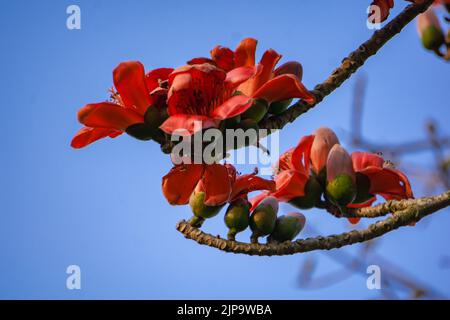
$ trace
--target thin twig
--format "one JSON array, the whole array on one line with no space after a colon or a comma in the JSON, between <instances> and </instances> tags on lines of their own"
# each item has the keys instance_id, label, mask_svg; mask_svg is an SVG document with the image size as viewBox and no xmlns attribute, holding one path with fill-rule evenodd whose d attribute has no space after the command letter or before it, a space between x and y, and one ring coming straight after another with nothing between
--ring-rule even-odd
<instances>
[{"instance_id":1,"label":"thin twig","mask_svg":"<svg viewBox=\"0 0 450 320\"><path fill-rule=\"evenodd\" d=\"M426 0L421 4L417 5L413 4L406 7L402 12L383 28L375 32L371 38L360 46L360 47L343 60L342 64L335 70L329 78L322 83L316 86L312 92L316 99L315 104L309 105L303 101L298 102L280 115L271 117L259 124L261 128L270 129L281 129L287 124L293 122L296 118L310 110L323 100L327 96L340 86L344 82L372 56L376 54L386 43L396 35L410 22L418 15L423 12L432 4L433 0Z\"/></svg>"}]
</instances>

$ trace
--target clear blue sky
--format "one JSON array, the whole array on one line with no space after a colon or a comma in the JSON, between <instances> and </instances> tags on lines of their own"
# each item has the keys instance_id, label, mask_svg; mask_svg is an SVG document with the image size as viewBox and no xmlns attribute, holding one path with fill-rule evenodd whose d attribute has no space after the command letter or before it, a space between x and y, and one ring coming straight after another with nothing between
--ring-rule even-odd
<instances>
[{"instance_id":1,"label":"clear blue sky","mask_svg":"<svg viewBox=\"0 0 450 320\"><path fill-rule=\"evenodd\" d=\"M283 61L298 60L304 64L304 85L311 87L325 79L347 54L371 35L365 24L366 8L370 1L299 1L289 0L267 1L246 0L214 1L108 1L104 0L76 1L16 1L0 2L1 76L0 82L3 128L1 137L0 222L0 298L143 298L245 298L290 299L326 298L370 298L376 295L365 287L366 279L355 275L345 282L323 290L307 291L298 288L296 284L301 263L312 256L320 257L320 273L339 267L319 252L286 257L260 258L228 254L187 241L175 229L176 221L190 216L188 207L171 207L165 201L160 191L161 178L171 166L156 144L137 141L124 135L114 140L104 140L82 150L73 150L68 145L78 127L76 111L86 103L104 100L112 83L112 69L123 60L141 60L147 68L179 66L192 57L204 55L216 44L233 47L244 37L251 36L259 39L259 54L270 46L284 55ZM421 49L416 33L415 24L411 24L360 70L369 78L364 125L364 134L377 142L397 142L423 137L423 124L426 119L435 118L449 135L447 124L450 114L448 102L449 74L448 65ZM440 255L450 255L448 230L450 219L448 210L427 219L413 228L406 228L386 236L380 243L380 253L412 274L450 297L450 269L438 268ZM295 144L299 137L325 124L342 134L350 128L350 108L354 78L282 133L282 150ZM348 224L319 211L306 212L308 223L327 234L348 230ZM70 291L65 288L66 266L78 264L82 271L82 291ZM70 31L66 27L66 7L71 4L79 4L82 14L82 29ZM208 232L226 234L221 217L204 224ZM426 163L430 161L426 153L407 159ZM416 195L424 194L419 182L413 181ZM393 15L405 5L398 1ZM344 250L354 251L358 246Z\"/></svg>"}]
</instances>

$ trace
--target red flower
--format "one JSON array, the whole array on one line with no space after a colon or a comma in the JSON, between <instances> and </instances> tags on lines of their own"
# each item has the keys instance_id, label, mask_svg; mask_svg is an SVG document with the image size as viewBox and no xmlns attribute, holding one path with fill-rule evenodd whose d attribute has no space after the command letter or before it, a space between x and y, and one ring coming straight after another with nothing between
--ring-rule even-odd
<instances>
[{"instance_id":1,"label":"red flower","mask_svg":"<svg viewBox=\"0 0 450 320\"><path fill-rule=\"evenodd\" d=\"M394 0L374 0L371 4L371 6L374 5L379 7L380 11L381 17L380 16L381 21L369 21L372 23L376 23L385 21L388 18L390 11L394 6ZM421 4L425 0L405 0L416 4ZM369 12L369 18L373 13L374 12Z\"/></svg>"},{"instance_id":2,"label":"red flower","mask_svg":"<svg viewBox=\"0 0 450 320\"><path fill-rule=\"evenodd\" d=\"M189 198L194 190L205 192L205 204L209 206L218 206L235 200L239 198L247 198L247 193L258 190L267 190L274 191L276 185L273 181L264 179L259 177L255 173L243 175L237 175L236 170L233 166L229 165L214 164L210 165L194 164L184 164L173 167L167 175L163 177L162 184L163 194L171 205L183 205L189 203Z\"/></svg>"},{"instance_id":3,"label":"red flower","mask_svg":"<svg viewBox=\"0 0 450 320\"><path fill-rule=\"evenodd\" d=\"M202 129L213 127L217 127L220 121L236 116L246 111L252 104L251 98L245 95L234 95L236 90L239 85L254 75L255 71L254 67L241 67L233 69L227 73L223 70L211 64L203 63L178 68L169 76L168 108L169 118L164 122L160 128L167 133L172 134L175 130L180 129L185 132L176 132L181 135L190 135Z\"/></svg>"},{"instance_id":4,"label":"red flower","mask_svg":"<svg viewBox=\"0 0 450 320\"><path fill-rule=\"evenodd\" d=\"M118 94L115 98L116 102L103 102L84 106L78 113L78 118L81 123L85 125L75 136L70 145L75 148L82 148L97 140L108 136L112 138L116 137L126 131L126 129L132 125L144 122L144 116L147 110L150 106L154 105L160 95L164 93L164 89L159 88L160 82L166 80L173 69L165 68L157 69L149 72L146 76L143 65L139 62L132 61L119 64L115 69L113 73L114 84Z\"/></svg>"},{"instance_id":5,"label":"red flower","mask_svg":"<svg viewBox=\"0 0 450 320\"><path fill-rule=\"evenodd\" d=\"M372 195L379 195L388 200L394 199L397 200L413 198L413 194L409 180L403 173L397 170L385 167L383 158L375 154L364 152L355 152L351 154L354 171L363 175L368 178L370 186L368 192ZM376 200L374 196L362 203L352 204L348 206L353 208L369 206Z\"/></svg>"},{"instance_id":6,"label":"red flower","mask_svg":"<svg viewBox=\"0 0 450 320\"><path fill-rule=\"evenodd\" d=\"M239 86L238 90L249 97L264 99L270 103L276 101L280 101L295 98L300 98L309 103L315 103L315 98L301 83L303 71L301 64L293 61L284 64L275 70L275 67L282 56L272 49L268 49L264 54L257 66L258 72L251 78ZM188 64L204 63L206 62L228 71L234 68L245 66L250 67L255 66L255 56L257 40L250 38L246 38L240 42L235 51L225 47L217 46L211 51L211 58L196 58L188 62Z\"/></svg>"},{"instance_id":7,"label":"red flower","mask_svg":"<svg viewBox=\"0 0 450 320\"><path fill-rule=\"evenodd\" d=\"M280 201L289 201L295 198L300 197L305 195L305 186L309 179L310 167L310 155L311 149L314 139L314 135L310 135L302 138L296 147L288 151L280 157L279 164L278 162L279 171L275 178L276 186L276 191L270 194Z\"/></svg>"}]
</instances>

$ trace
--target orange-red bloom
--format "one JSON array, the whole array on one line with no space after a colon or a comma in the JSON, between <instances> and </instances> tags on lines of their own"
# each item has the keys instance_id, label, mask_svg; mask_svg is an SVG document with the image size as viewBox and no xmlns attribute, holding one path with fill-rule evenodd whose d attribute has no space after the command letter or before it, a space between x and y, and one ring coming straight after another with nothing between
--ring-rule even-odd
<instances>
[{"instance_id":1,"label":"orange-red bloom","mask_svg":"<svg viewBox=\"0 0 450 320\"><path fill-rule=\"evenodd\" d=\"M78 132L73 139L71 145L75 148L82 148L97 140L108 136L112 138L116 137L126 131L126 129L132 125L144 122L144 116L148 108L155 104L156 100L160 101L160 96L164 94L164 89L158 87L160 82L166 80L173 69L165 68L157 69L150 72L146 75L142 63L135 61L130 61L119 64L115 69L113 73L114 84L118 94L114 102L104 102L85 105L78 113L78 119L85 127Z\"/></svg>"},{"instance_id":2,"label":"orange-red bloom","mask_svg":"<svg viewBox=\"0 0 450 320\"><path fill-rule=\"evenodd\" d=\"M348 206L353 208L370 206L375 200L375 195L379 195L388 200L394 199L398 200L402 199L413 198L413 194L410 183L405 174L397 170L385 167L383 158L375 154L364 152L355 152L351 154L354 171L367 177L369 181L369 194L374 196L362 203L355 203Z\"/></svg>"},{"instance_id":3,"label":"orange-red bloom","mask_svg":"<svg viewBox=\"0 0 450 320\"><path fill-rule=\"evenodd\" d=\"M299 98L304 100L309 103L314 103L315 99L313 95L307 90L301 82L303 73L302 67L300 63L293 61L288 62L275 69L276 66L282 56L272 49L267 50L263 55L258 65L255 64L255 56L257 40L250 38L246 38L240 42L235 51L225 47L217 46L211 51L211 58L195 58L188 62L188 64L203 63L207 62L227 71L243 66L252 67L256 66L258 71L255 75L240 85L238 90L249 97L264 99L269 102L281 101L293 98Z\"/></svg>"},{"instance_id":4,"label":"orange-red bloom","mask_svg":"<svg viewBox=\"0 0 450 320\"><path fill-rule=\"evenodd\" d=\"M169 76L168 108L169 118L162 124L160 128L167 133L172 134L177 130L183 130L176 133L182 135L190 135L202 129L213 127L217 127L220 121L236 116L246 111L252 104L252 99L245 95L235 95L236 90L240 84L244 82L253 76L255 72L255 68L251 67L238 67L227 72L209 63L202 63L178 68Z\"/></svg>"},{"instance_id":5,"label":"orange-red bloom","mask_svg":"<svg viewBox=\"0 0 450 320\"><path fill-rule=\"evenodd\" d=\"M275 191L275 182L256 176L256 173L241 175L237 175L236 170L233 166L229 165L214 164L210 165L192 164L184 164L173 167L167 175L163 177L162 184L163 194L171 205L183 205L189 203L189 198L194 190L205 192L205 204L209 206L218 206L235 200L239 198L247 198L247 193L258 190L264 190Z\"/></svg>"},{"instance_id":6,"label":"orange-red bloom","mask_svg":"<svg viewBox=\"0 0 450 320\"><path fill-rule=\"evenodd\" d=\"M305 195L305 186L308 181L310 172L310 152L314 139L314 135L310 135L302 138L296 147L288 151L281 156L278 165L279 171L275 178L276 186L276 191L270 194L280 201L289 201L295 198L300 197Z\"/></svg>"}]
</instances>

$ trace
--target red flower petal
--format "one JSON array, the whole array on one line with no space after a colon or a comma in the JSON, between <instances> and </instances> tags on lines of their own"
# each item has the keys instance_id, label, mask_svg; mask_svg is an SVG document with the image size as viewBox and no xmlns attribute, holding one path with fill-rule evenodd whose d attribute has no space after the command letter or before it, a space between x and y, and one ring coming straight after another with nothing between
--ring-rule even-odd
<instances>
[{"instance_id":1,"label":"red flower petal","mask_svg":"<svg viewBox=\"0 0 450 320\"><path fill-rule=\"evenodd\" d=\"M173 68L159 68L153 70L149 72L145 75L146 85L149 92L153 91L160 86L160 81L163 81L168 80L169 76L174 70Z\"/></svg>"},{"instance_id":2,"label":"red flower petal","mask_svg":"<svg viewBox=\"0 0 450 320\"><path fill-rule=\"evenodd\" d=\"M352 224L356 224L362 219L360 218L348 218L348 221Z\"/></svg>"},{"instance_id":3,"label":"red flower petal","mask_svg":"<svg viewBox=\"0 0 450 320\"><path fill-rule=\"evenodd\" d=\"M203 57L197 57L199 58L194 58L188 61L187 64L190 65L200 64L207 63L215 65L215 61L209 58Z\"/></svg>"},{"instance_id":4,"label":"red flower petal","mask_svg":"<svg viewBox=\"0 0 450 320\"><path fill-rule=\"evenodd\" d=\"M253 98L262 98L270 102L286 100L292 98L300 98L304 100L309 104L315 103L315 98L304 86L301 82L299 82L296 76L289 74L284 74L286 75L281 75L274 78L264 84L254 93Z\"/></svg>"},{"instance_id":5,"label":"red flower petal","mask_svg":"<svg viewBox=\"0 0 450 320\"><path fill-rule=\"evenodd\" d=\"M152 103L146 84L145 73L144 67L140 62L134 61L130 61L119 64L115 69L113 73L114 84L125 106L130 107L134 107L143 115Z\"/></svg>"},{"instance_id":6,"label":"red flower petal","mask_svg":"<svg viewBox=\"0 0 450 320\"><path fill-rule=\"evenodd\" d=\"M223 82L226 78L226 72L210 64L202 64L200 65L185 66L176 69L169 77L168 110L169 115L182 114L193 114L209 116L213 105L219 97L220 92L223 87Z\"/></svg>"},{"instance_id":7,"label":"red flower petal","mask_svg":"<svg viewBox=\"0 0 450 320\"><path fill-rule=\"evenodd\" d=\"M183 205L188 203L190 196L198 182L201 178L204 170L203 165L191 164L189 165L181 165L173 167L167 175L163 177L162 182L162 190L165 197L170 204L175 205Z\"/></svg>"},{"instance_id":8,"label":"red flower petal","mask_svg":"<svg viewBox=\"0 0 450 320\"><path fill-rule=\"evenodd\" d=\"M228 170L226 166L218 164L213 164L205 166L205 171L202 179L202 183L205 191L205 197L204 204L211 206L216 206L221 205L225 203L230 199L231 190L231 183Z\"/></svg>"},{"instance_id":9,"label":"red flower petal","mask_svg":"<svg viewBox=\"0 0 450 320\"><path fill-rule=\"evenodd\" d=\"M252 38L247 38L243 40L239 43L239 44L235 51L235 67L248 66L254 66L255 64L255 55L257 43L257 40L256 40Z\"/></svg>"},{"instance_id":10,"label":"red flower petal","mask_svg":"<svg viewBox=\"0 0 450 320\"><path fill-rule=\"evenodd\" d=\"M387 200L395 199L397 200L411 198L413 197L413 195L410 183L408 179L404 174L397 170L386 168L379 170L371 170L373 171L366 170L362 172L364 174L369 177L370 183L370 188L369 192L373 194L379 194Z\"/></svg>"},{"instance_id":11,"label":"red flower petal","mask_svg":"<svg viewBox=\"0 0 450 320\"><path fill-rule=\"evenodd\" d=\"M292 166L295 170L300 171L306 175L309 175L311 147L314 141L315 137L314 135L310 135L302 137L302 138L298 144L294 149L292 153L292 159L291 157Z\"/></svg>"},{"instance_id":12,"label":"red flower petal","mask_svg":"<svg viewBox=\"0 0 450 320\"><path fill-rule=\"evenodd\" d=\"M205 116L196 115L176 114L177 115L170 116L159 128L168 134L176 134L180 136L186 136L191 135L203 129L205 129L218 126L218 121Z\"/></svg>"},{"instance_id":13,"label":"red flower petal","mask_svg":"<svg viewBox=\"0 0 450 320\"><path fill-rule=\"evenodd\" d=\"M303 69L302 65L298 62L294 61L290 61L285 63L279 67L274 71L274 76L277 76L285 74L291 74L295 75L298 79L300 82L302 79L303 73Z\"/></svg>"},{"instance_id":14,"label":"red flower petal","mask_svg":"<svg viewBox=\"0 0 450 320\"><path fill-rule=\"evenodd\" d=\"M235 65L234 60L234 53L231 49L224 47L220 46L216 46L211 52L211 56L217 66L222 69L226 71L233 69Z\"/></svg>"},{"instance_id":15,"label":"red flower petal","mask_svg":"<svg viewBox=\"0 0 450 320\"><path fill-rule=\"evenodd\" d=\"M256 74L257 70L255 67L239 67L234 69L233 69L227 73L225 81L225 85L230 89L234 89L236 88L241 84L249 79Z\"/></svg>"},{"instance_id":16,"label":"red flower petal","mask_svg":"<svg viewBox=\"0 0 450 320\"><path fill-rule=\"evenodd\" d=\"M223 120L234 117L244 112L251 107L252 103L252 99L244 95L238 95L232 97L219 106L213 111L212 116L214 119Z\"/></svg>"},{"instance_id":17,"label":"red flower petal","mask_svg":"<svg viewBox=\"0 0 450 320\"><path fill-rule=\"evenodd\" d=\"M261 87L273 77L273 71L275 66L282 57L275 51L269 48L264 54L258 66L259 68L258 73L251 79L244 83L239 87L239 91L249 96L256 97L255 94L258 90Z\"/></svg>"},{"instance_id":18,"label":"red flower petal","mask_svg":"<svg viewBox=\"0 0 450 320\"><path fill-rule=\"evenodd\" d=\"M244 196L246 197L248 193L258 190L262 190L275 191L276 185L273 180L267 180L257 176L254 174L248 174L242 175L237 177L232 189L231 200L234 200L240 197Z\"/></svg>"},{"instance_id":19,"label":"red flower petal","mask_svg":"<svg viewBox=\"0 0 450 320\"><path fill-rule=\"evenodd\" d=\"M77 149L82 148L100 139L107 137L114 138L123 133L114 129L96 128L84 127L79 130L72 140L71 142L71 146Z\"/></svg>"},{"instance_id":20,"label":"red flower petal","mask_svg":"<svg viewBox=\"0 0 450 320\"><path fill-rule=\"evenodd\" d=\"M144 121L143 116L133 109L129 108L125 108L116 104L107 102L102 102L104 103L89 104L80 109L78 113L78 118L81 123L88 127L94 127L114 129L121 131L125 131L129 126L137 123L141 123Z\"/></svg>"},{"instance_id":21,"label":"red flower petal","mask_svg":"<svg viewBox=\"0 0 450 320\"><path fill-rule=\"evenodd\" d=\"M289 201L297 197L304 196L305 194L304 189L306 184L308 180L308 176L298 171L289 170L281 172L275 179L276 185L276 191L271 194L280 201Z\"/></svg>"},{"instance_id":22,"label":"red flower petal","mask_svg":"<svg viewBox=\"0 0 450 320\"><path fill-rule=\"evenodd\" d=\"M383 158L375 154L366 152L353 152L351 155L354 170L357 172L361 171L371 166L382 168L384 163L384 162Z\"/></svg>"},{"instance_id":23,"label":"red flower petal","mask_svg":"<svg viewBox=\"0 0 450 320\"><path fill-rule=\"evenodd\" d=\"M293 170L294 168L292 164L292 154L295 148L292 148L282 154L279 159L277 165L276 169L278 169L277 171L279 172L287 170Z\"/></svg>"}]
</instances>

